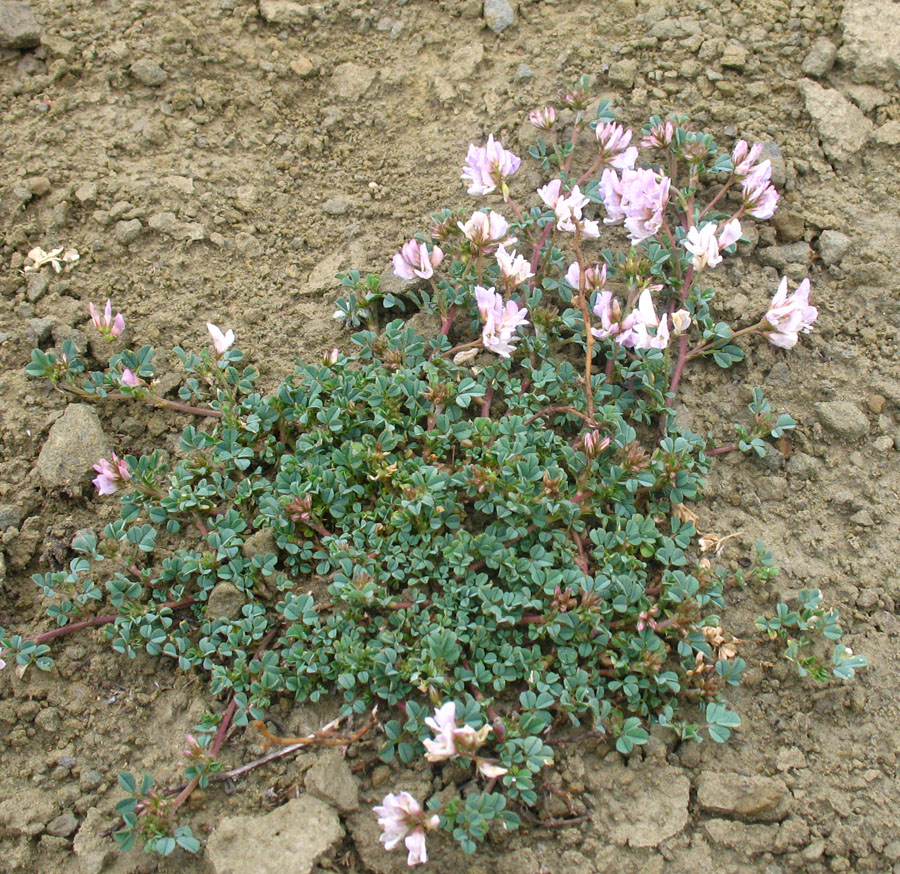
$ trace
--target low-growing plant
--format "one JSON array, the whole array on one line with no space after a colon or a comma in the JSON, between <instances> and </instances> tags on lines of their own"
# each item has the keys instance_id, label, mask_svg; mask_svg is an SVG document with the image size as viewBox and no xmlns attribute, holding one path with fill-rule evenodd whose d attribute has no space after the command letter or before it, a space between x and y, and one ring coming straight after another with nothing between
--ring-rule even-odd
<instances>
[{"instance_id":1,"label":"low-growing plant","mask_svg":"<svg viewBox=\"0 0 900 874\"><path fill-rule=\"evenodd\" d=\"M159 393L152 347L116 353L104 369L91 372L70 342L54 353L35 350L28 372L81 397L127 399L211 417L211 427L187 426L175 459L158 453L99 460L95 482L100 494L121 493L121 517L97 534L81 534L68 570L35 575L58 629L28 639L3 634L2 645L22 665L51 663L44 640L76 627L103 626L114 649L131 657L142 649L208 681L210 693L229 702L223 714L208 714L187 752L193 767L173 804L127 774L119 840L127 846L138 835L159 852L197 848L189 832L174 826L174 812L193 787L209 779L226 726L264 720L275 697L333 701L349 724L377 711L382 761L453 760L473 771L482 788L445 801L391 792L377 810L388 850L405 841L410 865L426 861L425 832L444 828L470 853L495 822L512 829L537 804L556 743L577 733L604 739L628 755L660 724L684 739L726 741L741 721L726 705L723 690L739 682L744 663L721 627L728 575L714 571L702 552L725 541L708 534L704 546L686 502L699 500L712 455L733 450L762 454L795 423L773 413L757 388L750 408L756 424L723 447L678 425L673 404L687 362L705 358L727 368L744 357L738 338L755 335L788 350L815 320L807 279L789 296L786 278L758 322L736 329L717 319L709 274L742 240L741 221L771 218L778 199L760 148L741 141L728 153L682 118L651 119L637 148L603 101L589 121L586 80L530 117L548 136L529 150L549 180L527 203L512 194L520 159L494 140L470 148L463 173L470 194L494 198L500 210L444 211L393 258L400 288L354 271L344 275L336 316L353 329L353 354L330 351L319 362L303 363L272 394L261 393L230 332L209 324L213 347L198 353L175 349L187 376L176 402ZM829 638L840 632L816 601L764 624L772 636L826 621ZM629 234L625 250L602 246L618 234L588 216L596 210ZM124 325L109 307L93 322L112 340ZM211 609L224 591L243 603L228 616ZM331 727L307 739L350 743L366 732L337 736ZM811 667L796 654L801 640L790 643L788 656L803 670ZM388 316L417 312L421 327ZM578 174L572 160L589 153L590 166ZM863 663L842 658L838 677Z\"/></svg>"}]
</instances>

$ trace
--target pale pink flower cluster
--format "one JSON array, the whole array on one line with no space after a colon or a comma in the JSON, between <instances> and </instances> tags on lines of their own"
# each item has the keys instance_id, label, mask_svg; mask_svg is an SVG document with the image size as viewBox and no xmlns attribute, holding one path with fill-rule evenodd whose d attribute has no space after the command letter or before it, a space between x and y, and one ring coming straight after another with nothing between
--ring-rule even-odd
<instances>
[{"instance_id":1,"label":"pale pink flower cluster","mask_svg":"<svg viewBox=\"0 0 900 874\"><path fill-rule=\"evenodd\" d=\"M460 222L456 224L473 247L486 254L492 252L501 243L512 245L517 242L516 237L508 237L509 225L505 218L495 211L491 210L488 214L481 211L475 212L465 224Z\"/></svg>"},{"instance_id":2,"label":"pale pink flower cluster","mask_svg":"<svg viewBox=\"0 0 900 874\"><path fill-rule=\"evenodd\" d=\"M599 430L594 429L586 433L583 438L583 445L585 454L589 458L594 458L610 445L611 440L608 436L601 438Z\"/></svg>"},{"instance_id":3,"label":"pale pink flower cluster","mask_svg":"<svg viewBox=\"0 0 900 874\"><path fill-rule=\"evenodd\" d=\"M410 239L392 259L394 276L406 280L411 280L416 278L429 279L433 276L434 270L442 261L444 256L443 252L438 246L434 246L430 254L425 243Z\"/></svg>"},{"instance_id":4,"label":"pale pink flower cluster","mask_svg":"<svg viewBox=\"0 0 900 874\"><path fill-rule=\"evenodd\" d=\"M699 230L693 225L689 230L683 244L686 250L693 255L692 264L695 270L701 270L707 267L714 268L723 260L720 251L740 240L741 232L741 224L736 218L725 224L720 231L715 223L706 223Z\"/></svg>"},{"instance_id":5,"label":"pale pink flower cluster","mask_svg":"<svg viewBox=\"0 0 900 874\"><path fill-rule=\"evenodd\" d=\"M437 829L441 822L438 815L427 816L415 798L408 792L386 794L381 805L373 808L378 817L378 823L383 830L379 839L388 851L392 850L403 840L408 852L407 863L410 866L426 863L428 859L425 840L425 830Z\"/></svg>"},{"instance_id":6,"label":"pale pink flower cluster","mask_svg":"<svg viewBox=\"0 0 900 874\"><path fill-rule=\"evenodd\" d=\"M124 316L119 312L113 318L111 300L107 299L103 315L101 316L91 301L88 306L90 315L93 325L109 340L116 338L124 331L125 325Z\"/></svg>"},{"instance_id":7,"label":"pale pink flower cluster","mask_svg":"<svg viewBox=\"0 0 900 874\"><path fill-rule=\"evenodd\" d=\"M570 265L565 275L566 282L574 289L580 291L596 291L604 288L607 277L607 268L606 264L585 268L583 275L579 264L576 260ZM584 282L584 288L581 287L582 277Z\"/></svg>"},{"instance_id":8,"label":"pale pink flower cluster","mask_svg":"<svg viewBox=\"0 0 900 874\"><path fill-rule=\"evenodd\" d=\"M636 321L636 316L633 311L623 318L621 305L617 299L613 298L612 292L604 290L598 296L592 311L600 318L602 328L591 328L592 334L599 339L612 339L621 346L632 348L635 344L635 337L633 329Z\"/></svg>"},{"instance_id":9,"label":"pale pink flower cluster","mask_svg":"<svg viewBox=\"0 0 900 874\"><path fill-rule=\"evenodd\" d=\"M762 220L771 218L776 211L779 195L770 180L772 171L771 162L767 159L757 163L763 148L762 144L756 144L750 148L745 140L738 140L731 155L735 175L742 179L742 187L745 209L749 215Z\"/></svg>"},{"instance_id":10,"label":"pale pink flower cluster","mask_svg":"<svg viewBox=\"0 0 900 874\"><path fill-rule=\"evenodd\" d=\"M601 175L601 196L608 215L604 223L613 225L623 221L633 243L637 243L656 234L661 228L669 196L670 178L649 169L625 169L620 176L614 169L606 168Z\"/></svg>"},{"instance_id":11,"label":"pale pink flower cluster","mask_svg":"<svg viewBox=\"0 0 900 874\"><path fill-rule=\"evenodd\" d=\"M577 224L582 236L589 238L595 238L599 236L599 226L597 221L588 220L583 218L583 209L591 201L583 195L578 185L574 186L567 196L562 196L562 183L560 179L554 179L541 188L537 192L547 206L554 210L557 221L557 229L565 231L574 232Z\"/></svg>"},{"instance_id":12,"label":"pale pink flower cluster","mask_svg":"<svg viewBox=\"0 0 900 874\"><path fill-rule=\"evenodd\" d=\"M781 348L790 349L796 345L799 332L809 333L818 315L817 309L809 304L810 284L808 278L803 280L793 294L788 296L788 277L783 277L766 313L765 318L774 328L766 334L768 341Z\"/></svg>"},{"instance_id":13,"label":"pale pink flower cluster","mask_svg":"<svg viewBox=\"0 0 900 874\"><path fill-rule=\"evenodd\" d=\"M632 314L635 319L632 330L633 336L633 347L637 349L664 349L669 345L670 337L669 316L665 313L661 318L657 316L650 291L644 290L638 300L638 304ZM671 318L672 324L671 333L677 336L683 333L690 327L691 317L687 310L681 309L672 314ZM653 334L649 333L651 328L655 330Z\"/></svg>"},{"instance_id":14,"label":"pale pink flower cluster","mask_svg":"<svg viewBox=\"0 0 900 874\"><path fill-rule=\"evenodd\" d=\"M127 462L113 453L111 461L101 457L98 463L93 465L93 469L99 474L92 481L101 496L115 493L118 489L126 484L132 477Z\"/></svg>"},{"instance_id":15,"label":"pale pink flower cluster","mask_svg":"<svg viewBox=\"0 0 900 874\"><path fill-rule=\"evenodd\" d=\"M601 155L606 163L618 169L632 169L638 154L638 149L630 144L633 134L632 130L626 130L620 125L612 122L602 124L598 124L595 132Z\"/></svg>"},{"instance_id":16,"label":"pale pink flower cluster","mask_svg":"<svg viewBox=\"0 0 900 874\"><path fill-rule=\"evenodd\" d=\"M530 112L528 117L531 124L540 130L549 131L553 129L557 118L557 114L555 108L551 106L544 107L535 109Z\"/></svg>"},{"instance_id":17,"label":"pale pink flower cluster","mask_svg":"<svg viewBox=\"0 0 900 874\"><path fill-rule=\"evenodd\" d=\"M479 311L484 322L482 334L482 342L485 348L504 358L508 358L515 349L514 343L516 327L528 325L527 309L519 307L515 301L509 300L504 304L503 297L492 287L488 289L481 286L475 286L474 290Z\"/></svg>"},{"instance_id":18,"label":"pale pink flower cluster","mask_svg":"<svg viewBox=\"0 0 900 874\"><path fill-rule=\"evenodd\" d=\"M233 330L230 329L224 333L215 325L207 322L206 326L212 339L215 352L217 357L221 357L234 343L235 337Z\"/></svg>"},{"instance_id":19,"label":"pale pink flower cluster","mask_svg":"<svg viewBox=\"0 0 900 874\"><path fill-rule=\"evenodd\" d=\"M425 723L437 736L433 739L425 739L423 743L426 749L426 759L430 762L441 762L458 755L462 752L473 755L484 742L492 729L487 725L477 730L466 724L458 726L456 722L455 704L451 701L436 709L433 717L426 718ZM490 763L480 757L474 756L478 771L486 777L492 779L506 774L508 769Z\"/></svg>"},{"instance_id":20,"label":"pale pink flower cluster","mask_svg":"<svg viewBox=\"0 0 900 874\"><path fill-rule=\"evenodd\" d=\"M530 268L530 262L523 256L517 254L515 250L508 252L502 243L496 251L496 259L505 284L510 288L525 282L534 275Z\"/></svg>"},{"instance_id":21,"label":"pale pink flower cluster","mask_svg":"<svg viewBox=\"0 0 900 874\"><path fill-rule=\"evenodd\" d=\"M674 137L675 127L673 121L665 121L653 126L648 134L644 136L640 144L642 148L665 148L671 143Z\"/></svg>"},{"instance_id":22,"label":"pale pink flower cluster","mask_svg":"<svg viewBox=\"0 0 900 874\"><path fill-rule=\"evenodd\" d=\"M499 141L495 141L491 133L486 145L480 148L470 143L461 179L469 181L468 193L477 195L490 194L503 185L506 178L514 174L519 169L521 159L508 150L504 149Z\"/></svg>"}]
</instances>

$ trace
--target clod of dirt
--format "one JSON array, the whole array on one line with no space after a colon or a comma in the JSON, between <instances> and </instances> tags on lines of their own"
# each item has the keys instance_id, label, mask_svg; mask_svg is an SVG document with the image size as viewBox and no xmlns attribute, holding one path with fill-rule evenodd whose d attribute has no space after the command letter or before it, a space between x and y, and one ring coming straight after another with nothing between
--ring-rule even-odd
<instances>
[{"instance_id":1,"label":"clod of dirt","mask_svg":"<svg viewBox=\"0 0 900 874\"><path fill-rule=\"evenodd\" d=\"M99 418L93 407L86 404L70 404L62 416L53 425L37 460L37 469L43 483L49 489L59 489L71 495L80 495L82 487L91 476L94 464L102 457L109 457L110 443L102 428Z\"/></svg>"},{"instance_id":2,"label":"clod of dirt","mask_svg":"<svg viewBox=\"0 0 900 874\"><path fill-rule=\"evenodd\" d=\"M25 49L40 45L42 29L28 3L20 2L0 2L0 48Z\"/></svg>"},{"instance_id":3,"label":"clod of dirt","mask_svg":"<svg viewBox=\"0 0 900 874\"><path fill-rule=\"evenodd\" d=\"M843 33L843 43L840 53L842 62L849 67L852 79L857 82L870 83L890 81L900 75L900 6L890 0L849 0L844 5L842 17Z\"/></svg>"},{"instance_id":4,"label":"clod of dirt","mask_svg":"<svg viewBox=\"0 0 900 874\"><path fill-rule=\"evenodd\" d=\"M336 812L320 800L304 795L267 814L223 818L207 843L206 858L211 874L241 874L251 871L255 874L308 874L319 859L344 833Z\"/></svg>"},{"instance_id":5,"label":"clod of dirt","mask_svg":"<svg viewBox=\"0 0 900 874\"><path fill-rule=\"evenodd\" d=\"M848 236L838 231L830 230L824 230L820 235L818 241L818 249L821 260L827 266L838 265L853 243Z\"/></svg>"},{"instance_id":6,"label":"clod of dirt","mask_svg":"<svg viewBox=\"0 0 900 874\"><path fill-rule=\"evenodd\" d=\"M818 131L823 150L829 159L838 162L847 160L861 150L867 142L874 125L862 112L835 89L827 89L810 79L804 79L798 84L805 101L806 109Z\"/></svg>"},{"instance_id":7,"label":"clod of dirt","mask_svg":"<svg viewBox=\"0 0 900 874\"><path fill-rule=\"evenodd\" d=\"M515 22L515 11L507 0L485 0L483 15L486 25L492 29L495 33L500 34Z\"/></svg>"},{"instance_id":8,"label":"clod of dirt","mask_svg":"<svg viewBox=\"0 0 900 874\"><path fill-rule=\"evenodd\" d=\"M305 784L308 792L336 808L343 813L354 811L359 807L359 787L345 759L336 750L327 750L322 752L305 776Z\"/></svg>"},{"instance_id":9,"label":"clod of dirt","mask_svg":"<svg viewBox=\"0 0 900 874\"><path fill-rule=\"evenodd\" d=\"M851 401L817 402L814 407L819 420L824 427L833 432L850 440L855 440L867 435L869 428L869 420L858 406Z\"/></svg>"},{"instance_id":10,"label":"clod of dirt","mask_svg":"<svg viewBox=\"0 0 900 874\"><path fill-rule=\"evenodd\" d=\"M775 822L786 818L789 808L790 795L786 785L780 779L726 772L701 773L696 785L698 803L703 810L721 817L736 817L755 822Z\"/></svg>"},{"instance_id":11,"label":"clod of dirt","mask_svg":"<svg viewBox=\"0 0 900 874\"><path fill-rule=\"evenodd\" d=\"M820 37L814 41L802 64L801 70L807 77L820 78L828 73L835 62L837 50L833 42L825 37Z\"/></svg>"},{"instance_id":12,"label":"clod of dirt","mask_svg":"<svg viewBox=\"0 0 900 874\"><path fill-rule=\"evenodd\" d=\"M162 67L156 62L150 59L144 58L136 61L131 65L130 69L131 75L141 83L149 87L157 87L161 85L168 79L168 75Z\"/></svg>"}]
</instances>

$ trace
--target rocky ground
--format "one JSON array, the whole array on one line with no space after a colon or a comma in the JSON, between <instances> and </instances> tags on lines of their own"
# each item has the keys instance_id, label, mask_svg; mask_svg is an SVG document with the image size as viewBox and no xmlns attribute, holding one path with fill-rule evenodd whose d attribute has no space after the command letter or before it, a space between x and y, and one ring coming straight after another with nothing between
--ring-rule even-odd
<instances>
[{"instance_id":1,"label":"rocky ground","mask_svg":"<svg viewBox=\"0 0 900 874\"><path fill-rule=\"evenodd\" d=\"M66 399L22 373L33 347L52 348L68 338L90 353L86 303L110 298L126 316L132 344L205 345L205 321L233 328L270 388L298 356L348 343L331 314L340 269L384 270L393 252L438 208L470 204L458 176L467 145L493 132L521 155L534 135L524 115L587 72L624 121L637 127L652 113L685 112L728 145L736 136L767 143L784 197L777 216L717 277L725 317L758 317L782 275L811 278L820 321L789 355L766 344L749 347L747 361L727 375L701 369L687 379L684 415L695 429L727 434L757 386L800 423L790 457L720 459L699 512L702 526L734 537L723 557L735 564L763 538L784 571L773 584L734 591L725 617L752 668L732 700L745 725L726 746L673 746L655 737L639 757L586 749L563 759L560 782L593 816L582 826L498 836L471 860L433 839L431 870L507 874L864 872L900 872L898 760L900 553L900 310L893 263L899 250L900 5L890 0L762 0L756 3L612 2L467 0L345 0L307 5L287 0L145 0L97 4L68 0L0 1L0 391L0 626L23 633L49 628L32 575L66 563L73 532L112 519L116 502L98 502L86 482L90 461L110 448L133 453L174 446L184 418L122 406L66 410ZM208 843L203 857L120 855L102 831L115 822L118 771L126 769L177 782L184 733L210 705L200 687L146 657L125 663L91 633L57 641L55 671L0 674L0 873L196 872L300 874L322 870L400 872L405 857L381 851L371 806L388 787L428 789L430 772L394 774L330 752L310 753L254 771L232 792L195 793L184 819ZM818 685L799 679L754 630L753 619L802 587L814 586L840 609L849 644L871 661L854 683ZM25 253L35 246L74 246L82 258L70 271L22 274ZM279 716L290 732L310 731L334 715L287 707ZM224 748L229 767L260 754L259 738L239 731ZM523 191L543 181L534 173L516 178Z\"/></svg>"}]
</instances>

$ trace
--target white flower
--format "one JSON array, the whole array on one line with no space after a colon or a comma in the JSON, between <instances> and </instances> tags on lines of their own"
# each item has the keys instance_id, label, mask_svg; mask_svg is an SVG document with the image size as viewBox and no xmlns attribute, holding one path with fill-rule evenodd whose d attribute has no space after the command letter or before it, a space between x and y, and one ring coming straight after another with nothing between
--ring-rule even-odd
<instances>
[{"instance_id":1,"label":"white flower","mask_svg":"<svg viewBox=\"0 0 900 874\"><path fill-rule=\"evenodd\" d=\"M212 338L214 347L217 357L221 356L231 347L234 342L235 337L233 331L230 329L224 334L217 326L211 323L207 323L207 328Z\"/></svg>"}]
</instances>

